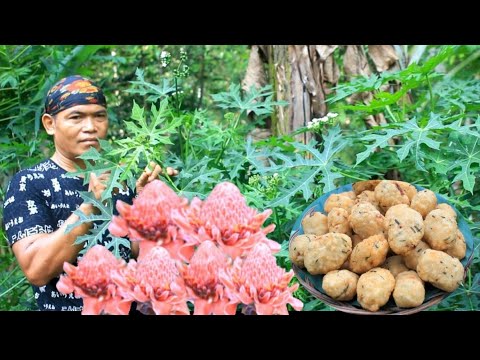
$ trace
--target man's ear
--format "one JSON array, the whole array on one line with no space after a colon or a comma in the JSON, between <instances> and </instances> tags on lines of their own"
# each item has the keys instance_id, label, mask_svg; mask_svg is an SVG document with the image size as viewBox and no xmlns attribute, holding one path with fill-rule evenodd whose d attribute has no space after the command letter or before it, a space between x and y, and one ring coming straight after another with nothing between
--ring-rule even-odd
<instances>
[{"instance_id":1,"label":"man's ear","mask_svg":"<svg viewBox=\"0 0 480 360\"><path fill-rule=\"evenodd\" d=\"M42 118L42 122L47 134L52 135L54 135L55 131L55 120L52 115L47 114L43 114Z\"/></svg>"}]
</instances>

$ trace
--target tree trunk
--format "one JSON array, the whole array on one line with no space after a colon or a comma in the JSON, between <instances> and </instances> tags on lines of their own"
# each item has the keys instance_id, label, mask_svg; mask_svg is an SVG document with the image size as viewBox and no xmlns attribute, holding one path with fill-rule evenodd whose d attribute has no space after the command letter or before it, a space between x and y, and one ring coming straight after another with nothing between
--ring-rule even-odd
<instances>
[{"instance_id":1,"label":"tree trunk","mask_svg":"<svg viewBox=\"0 0 480 360\"><path fill-rule=\"evenodd\" d=\"M338 83L340 70L334 58L334 53L340 47L336 45L263 45L261 46L252 46L252 53L256 51L255 60L262 59L267 62L269 80L273 87L277 100L286 100L290 106L279 107L272 117L271 127L273 134L279 135L291 133L301 127L305 126L314 118L325 116L329 109L324 99L332 92L331 88ZM363 45L349 45L344 47L343 68L345 76L349 79L358 76L369 77L372 73L367 55L368 55L377 72L396 70L399 66L399 57L392 45L369 45L367 54ZM383 113L367 116L365 120L367 127L380 125L387 122ZM369 104L373 98L373 94L369 91L349 97L347 101L351 103L359 101ZM297 141L308 142L312 137L312 133L308 132L297 136ZM258 80L256 86L262 86ZM264 79L258 75L255 76L259 79ZM253 83L250 76L249 84ZM386 85L387 88L396 85Z\"/></svg>"},{"instance_id":2,"label":"tree trunk","mask_svg":"<svg viewBox=\"0 0 480 360\"><path fill-rule=\"evenodd\" d=\"M332 55L337 46L277 45L265 46L266 57L268 60L270 81L273 86L277 100L285 100L291 105L287 107L279 107L278 111L272 119L272 130L274 134L280 135L290 133L301 127L306 126L313 118L325 116L328 110L325 101L325 95L331 93L327 84L335 84L338 80L338 67L335 62ZM307 142L312 138L311 132L296 136L298 141Z\"/></svg>"}]
</instances>

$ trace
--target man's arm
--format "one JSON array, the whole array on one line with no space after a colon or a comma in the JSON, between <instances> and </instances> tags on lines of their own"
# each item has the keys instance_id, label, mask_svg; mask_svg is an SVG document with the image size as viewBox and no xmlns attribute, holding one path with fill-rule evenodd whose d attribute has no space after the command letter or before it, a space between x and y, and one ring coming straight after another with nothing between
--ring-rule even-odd
<instances>
[{"instance_id":1,"label":"man's arm","mask_svg":"<svg viewBox=\"0 0 480 360\"><path fill-rule=\"evenodd\" d=\"M44 233L28 236L16 242L12 245L12 249L25 275L30 283L37 286L42 286L48 283L52 279L60 275L63 271L63 266L64 262L74 263L80 251L83 247L83 243L74 245L76 237L87 234L92 225L91 223L84 223L75 227L67 234L64 233L67 226L74 223L80 219L77 215L71 214L65 221L56 231L49 233ZM97 177L92 173L90 177L89 186L88 190L92 192L97 199L100 199L102 194L106 187L102 181L108 180L108 174L103 174ZM78 209L87 215L91 215L97 209L91 204L82 203Z\"/></svg>"},{"instance_id":2,"label":"man's arm","mask_svg":"<svg viewBox=\"0 0 480 360\"><path fill-rule=\"evenodd\" d=\"M37 286L42 286L48 283L51 279L60 275L63 271L63 265L65 261L71 263L75 262L79 252L83 248L83 244L74 245L76 238L87 233L91 227L91 223L84 223L72 229L71 233L65 234L65 230L67 226L79 220L77 215L73 214L67 218L62 226L55 231L47 234L37 234L26 237L14 243L12 249L25 275L30 283ZM91 204L83 204L77 209L88 215L92 214L94 209Z\"/></svg>"}]
</instances>

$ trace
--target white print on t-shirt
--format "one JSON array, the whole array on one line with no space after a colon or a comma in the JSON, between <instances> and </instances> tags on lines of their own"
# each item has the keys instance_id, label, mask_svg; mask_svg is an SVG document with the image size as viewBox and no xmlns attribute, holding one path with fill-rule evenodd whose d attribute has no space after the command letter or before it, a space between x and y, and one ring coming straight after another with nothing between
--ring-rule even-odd
<instances>
[{"instance_id":1,"label":"white print on t-shirt","mask_svg":"<svg viewBox=\"0 0 480 360\"><path fill-rule=\"evenodd\" d=\"M61 187L57 179L58 178L55 178L51 179L53 185L54 191L54 192L58 192L61 191Z\"/></svg>"},{"instance_id":2,"label":"white print on t-shirt","mask_svg":"<svg viewBox=\"0 0 480 360\"><path fill-rule=\"evenodd\" d=\"M17 234L13 234L11 240L12 238L12 243L19 240L32 235L43 233L49 233L53 232L53 229L51 225L46 225L42 226L40 225L36 225L36 226L25 229L23 231L19 231Z\"/></svg>"},{"instance_id":3,"label":"white print on t-shirt","mask_svg":"<svg viewBox=\"0 0 480 360\"><path fill-rule=\"evenodd\" d=\"M53 209L62 208L66 209L70 209L70 204L67 204L61 203L59 204L51 204L50 208Z\"/></svg>"},{"instance_id":4,"label":"white print on t-shirt","mask_svg":"<svg viewBox=\"0 0 480 360\"><path fill-rule=\"evenodd\" d=\"M34 171L39 171L44 172L50 169L58 169L58 167L53 163L49 161L47 162L46 162L39 164L32 169Z\"/></svg>"},{"instance_id":5,"label":"white print on t-shirt","mask_svg":"<svg viewBox=\"0 0 480 360\"><path fill-rule=\"evenodd\" d=\"M38 209L33 200L28 200L26 201L27 203L28 209L30 213L30 215L33 215L38 213Z\"/></svg>"},{"instance_id":6,"label":"white print on t-shirt","mask_svg":"<svg viewBox=\"0 0 480 360\"><path fill-rule=\"evenodd\" d=\"M43 196L47 197L51 197L51 194L50 189L44 189L46 190L42 190L42 192Z\"/></svg>"},{"instance_id":7,"label":"white print on t-shirt","mask_svg":"<svg viewBox=\"0 0 480 360\"><path fill-rule=\"evenodd\" d=\"M75 195L75 191L69 190L65 190L65 195L67 196L71 196Z\"/></svg>"},{"instance_id":8,"label":"white print on t-shirt","mask_svg":"<svg viewBox=\"0 0 480 360\"><path fill-rule=\"evenodd\" d=\"M62 174L59 176L63 179L67 178L78 179L80 178L76 176L69 176L71 175L67 176L66 174Z\"/></svg>"},{"instance_id":9,"label":"white print on t-shirt","mask_svg":"<svg viewBox=\"0 0 480 360\"><path fill-rule=\"evenodd\" d=\"M19 191L26 191L26 176L21 176L21 178L19 184Z\"/></svg>"},{"instance_id":10,"label":"white print on t-shirt","mask_svg":"<svg viewBox=\"0 0 480 360\"><path fill-rule=\"evenodd\" d=\"M5 208L10 204L14 202L15 200L13 195L10 197L6 200L5 199L4 208Z\"/></svg>"},{"instance_id":11,"label":"white print on t-shirt","mask_svg":"<svg viewBox=\"0 0 480 360\"><path fill-rule=\"evenodd\" d=\"M9 222L5 223L5 230L7 230L11 227L15 225L17 225L23 223L23 217L20 216L20 217L12 219Z\"/></svg>"},{"instance_id":12,"label":"white print on t-shirt","mask_svg":"<svg viewBox=\"0 0 480 360\"><path fill-rule=\"evenodd\" d=\"M43 179L45 178L43 174L39 173L33 173L33 178L38 179Z\"/></svg>"},{"instance_id":13,"label":"white print on t-shirt","mask_svg":"<svg viewBox=\"0 0 480 360\"><path fill-rule=\"evenodd\" d=\"M62 306L61 310L64 311L81 311L83 310L83 306Z\"/></svg>"}]
</instances>

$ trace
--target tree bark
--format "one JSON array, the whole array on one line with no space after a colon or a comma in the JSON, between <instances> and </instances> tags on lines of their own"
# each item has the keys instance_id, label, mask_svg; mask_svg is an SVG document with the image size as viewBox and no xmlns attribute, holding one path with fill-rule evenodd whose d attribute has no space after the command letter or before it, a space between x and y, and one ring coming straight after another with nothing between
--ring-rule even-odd
<instances>
[{"instance_id":1,"label":"tree bark","mask_svg":"<svg viewBox=\"0 0 480 360\"><path fill-rule=\"evenodd\" d=\"M325 116L328 111L326 96L333 92L332 87L336 86L339 80L340 70L335 60L334 54L340 47L336 45L260 45L262 46L252 46L251 62L253 55L257 64L259 59L264 59L268 65L268 80L272 85L277 100L286 100L290 105L286 107L278 107L276 112L272 116L272 132L276 135L287 134L307 125L313 118ZM363 44L342 46L345 50L343 61L343 68L345 76L349 80L357 76L369 77L373 72L369 63L369 57L377 72L396 70L399 66L399 57L392 45L368 45L368 52L365 52ZM368 127L376 126L387 122L383 113L369 115L364 119ZM372 92L363 92L352 96L346 100L350 103L361 101L366 104L370 103L373 98ZM297 136L298 141L308 142L312 137L311 132ZM396 85L386 85L384 90L388 91L390 87ZM263 79L258 73L255 78ZM263 81L256 80L258 84Z\"/></svg>"}]
</instances>

